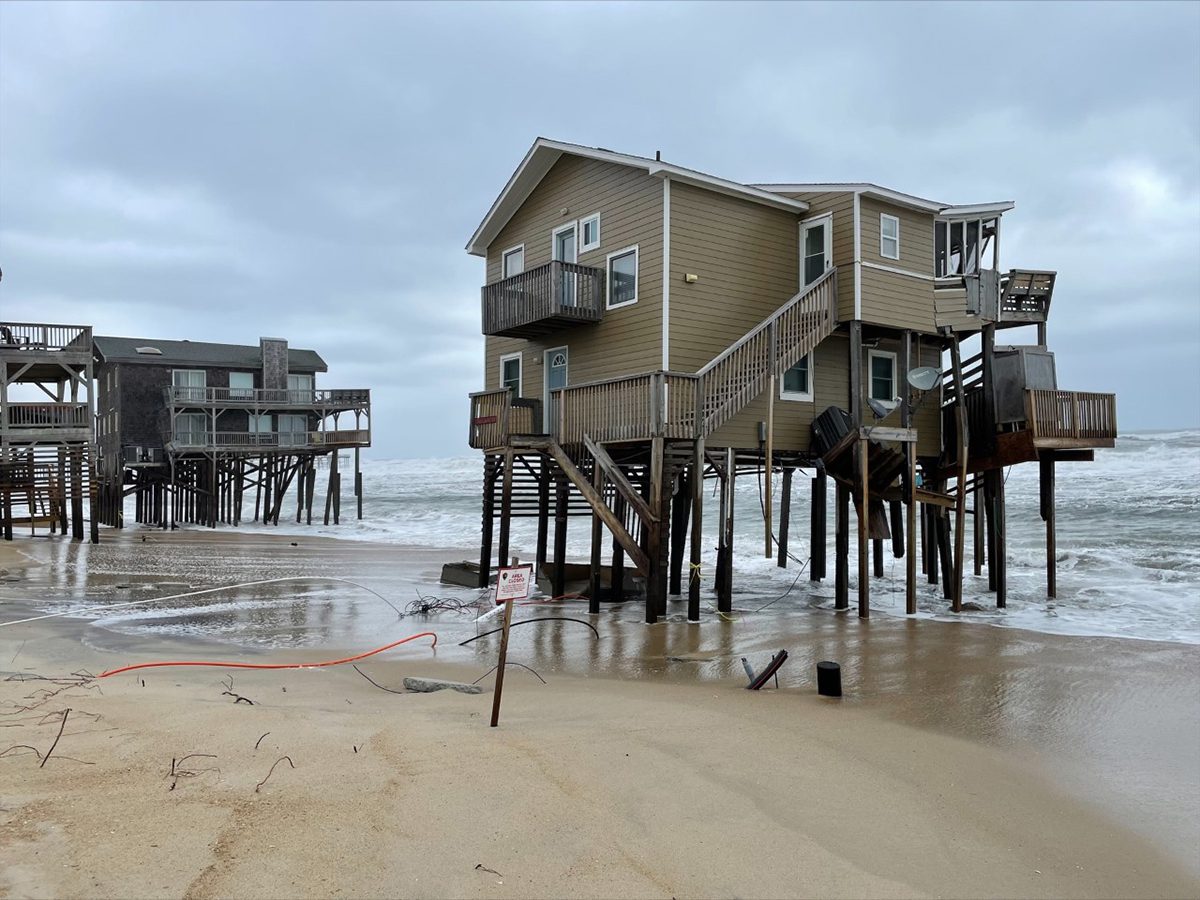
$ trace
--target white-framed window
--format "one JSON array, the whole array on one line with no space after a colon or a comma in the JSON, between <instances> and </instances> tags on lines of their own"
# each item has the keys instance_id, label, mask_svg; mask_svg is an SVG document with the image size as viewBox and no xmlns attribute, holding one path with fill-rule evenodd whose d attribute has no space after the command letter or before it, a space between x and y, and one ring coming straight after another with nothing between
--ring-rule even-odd
<instances>
[{"instance_id":1,"label":"white-framed window","mask_svg":"<svg viewBox=\"0 0 1200 900\"><path fill-rule=\"evenodd\" d=\"M524 243L504 251L502 255L502 271L501 275L502 279L506 279L515 275L520 274L524 271Z\"/></svg>"},{"instance_id":2,"label":"white-framed window","mask_svg":"<svg viewBox=\"0 0 1200 900\"><path fill-rule=\"evenodd\" d=\"M598 249L600 245L600 213L595 213L580 220L580 244L579 251L583 252Z\"/></svg>"},{"instance_id":3,"label":"white-framed window","mask_svg":"<svg viewBox=\"0 0 1200 900\"><path fill-rule=\"evenodd\" d=\"M229 393L230 399L235 399L248 400L253 399L254 379L253 373L245 372L230 372L229 377Z\"/></svg>"},{"instance_id":4,"label":"white-framed window","mask_svg":"<svg viewBox=\"0 0 1200 900\"><path fill-rule=\"evenodd\" d=\"M880 218L880 255L885 258L899 260L900 256L900 221L897 216L881 213Z\"/></svg>"},{"instance_id":5,"label":"white-framed window","mask_svg":"<svg viewBox=\"0 0 1200 900\"><path fill-rule=\"evenodd\" d=\"M205 397L206 379L206 370L196 370L172 369L172 386L178 389L175 395L182 400L202 401Z\"/></svg>"},{"instance_id":6,"label":"white-framed window","mask_svg":"<svg viewBox=\"0 0 1200 900\"><path fill-rule=\"evenodd\" d=\"M804 357L794 366L784 373L780 386L780 399L798 401L813 401L813 380L812 353Z\"/></svg>"},{"instance_id":7,"label":"white-framed window","mask_svg":"<svg viewBox=\"0 0 1200 900\"><path fill-rule=\"evenodd\" d=\"M801 261L801 288L806 287L819 279L832 265L832 214L825 214L800 222Z\"/></svg>"},{"instance_id":8,"label":"white-framed window","mask_svg":"<svg viewBox=\"0 0 1200 900\"><path fill-rule=\"evenodd\" d=\"M294 403L310 403L314 401L314 376L310 374L288 374L287 379L288 401Z\"/></svg>"},{"instance_id":9,"label":"white-framed window","mask_svg":"<svg viewBox=\"0 0 1200 900\"><path fill-rule=\"evenodd\" d=\"M518 352L501 356L499 362L500 389L511 389L514 397L522 397L522 354Z\"/></svg>"},{"instance_id":10,"label":"white-framed window","mask_svg":"<svg viewBox=\"0 0 1200 900\"><path fill-rule=\"evenodd\" d=\"M868 354L868 397L890 408L895 406L897 401L897 355L890 351L870 350Z\"/></svg>"},{"instance_id":11,"label":"white-framed window","mask_svg":"<svg viewBox=\"0 0 1200 900\"><path fill-rule=\"evenodd\" d=\"M638 298L638 248L636 245L607 255L606 306L611 309L636 303Z\"/></svg>"}]
</instances>

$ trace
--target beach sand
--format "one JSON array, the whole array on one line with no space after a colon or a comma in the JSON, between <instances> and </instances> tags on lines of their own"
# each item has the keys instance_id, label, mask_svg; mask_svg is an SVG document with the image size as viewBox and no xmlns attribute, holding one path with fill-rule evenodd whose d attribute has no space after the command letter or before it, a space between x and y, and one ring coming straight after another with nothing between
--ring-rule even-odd
<instances>
[{"instance_id":1,"label":"beach sand","mask_svg":"<svg viewBox=\"0 0 1200 900\"><path fill-rule=\"evenodd\" d=\"M595 618L601 637L574 623L537 623L514 630L510 658L535 668L548 683L517 667L508 670L500 728L488 728L492 694L396 694L377 688L348 666L299 670L148 669L72 686L33 680L157 659L320 660L430 629L442 636L436 652L422 640L359 664L378 684L399 690L406 674L475 680L495 663L496 638L455 646L476 629L454 613L404 619L345 585L324 592L280 590L280 603L225 611L207 598L194 623L173 613L157 631L134 619L95 625L73 616L0 629L0 749L26 743L44 755L72 709L47 765L20 747L0 757L0 896L827 897L1200 897L1197 803L1200 780L1200 673L1194 646L1052 636L984 626L878 617L868 623L822 610L783 611L646 627L631 603ZM0 544L0 563L23 580L0 584L0 622L29 615L31 598L119 600L141 583L146 596L301 571L351 578L406 603L416 585L434 593L437 567L456 553L306 538L199 531L117 535L98 548L47 539ZM745 691L740 655L759 665L780 646L792 652L778 690ZM825 657L842 662L847 696L841 701L816 697L811 664Z\"/></svg>"}]
</instances>

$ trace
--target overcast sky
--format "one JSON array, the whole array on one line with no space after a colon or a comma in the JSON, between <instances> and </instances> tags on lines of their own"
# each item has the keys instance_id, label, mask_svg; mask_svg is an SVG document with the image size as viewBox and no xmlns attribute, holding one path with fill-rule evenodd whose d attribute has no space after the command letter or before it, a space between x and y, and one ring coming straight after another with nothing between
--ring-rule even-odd
<instances>
[{"instance_id":1,"label":"overcast sky","mask_svg":"<svg viewBox=\"0 0 1200 900\"><path fill-rule=\"evenodd\" d=\"M383 4L0 3L0 309L2 318L91 323L98 333L250 343L272 334L318 350L331 366L324 385L373 388L376 458L465 454L468 393L484 384L478 292L484 265L462 247L536 135L648 155L741 181L868 181L948 202L1016 200L1005 220L1002 264L1059 271L1049 331L1062 388L1117 392L1122 429L1200 426L1200 6L1194 3L957 5Z\"/></svg>"}]
</instances>

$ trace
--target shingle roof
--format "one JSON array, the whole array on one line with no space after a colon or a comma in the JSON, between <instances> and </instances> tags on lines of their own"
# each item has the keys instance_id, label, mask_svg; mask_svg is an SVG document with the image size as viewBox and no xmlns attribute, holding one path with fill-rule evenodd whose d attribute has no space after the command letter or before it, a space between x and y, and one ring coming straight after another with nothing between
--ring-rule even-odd
<instances>
[{"instance_id":1,"label":"shingle roof","mask_svg":"<svg viewBox=\"0 0 1200 900\"><path fill-rule=\"evenodd\" d=\"M94 345L102 361L153 364L177 364L225 367L239 369L260 369L262 365L261 348L256 345L241 345L188 341L180 341L108 336L94 336ZM294 372L328 372L327 365L317 352L312 350L288 348L288 368ZM161 355L137 352L139 347L154 347L161 351Z\"/></svg>"}]
</instances>

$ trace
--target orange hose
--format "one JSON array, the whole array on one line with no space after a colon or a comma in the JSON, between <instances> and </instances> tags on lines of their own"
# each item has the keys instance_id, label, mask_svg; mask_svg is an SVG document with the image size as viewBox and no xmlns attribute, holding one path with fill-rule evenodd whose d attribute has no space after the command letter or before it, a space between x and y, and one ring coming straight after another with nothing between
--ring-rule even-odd
<instances>
[{"instance_id":1,"label":"orange hose","mask_svg":"<svg viewBox=\"0 0 1200 900\"><path fill-rule=\"evenodd\" d=\"M437 634L432 632L422 632L352 657L313 663L276 664L263 664L209 661L161 661L130 665L102 672L98 677L102 678L130 671L148 668L193 666L250 669L264 669L268 670L313 668L334 666L354 662L372 656L421 637L431 637L433 641L431 649L437 646Z\"/></svg>"}]
</instances>

